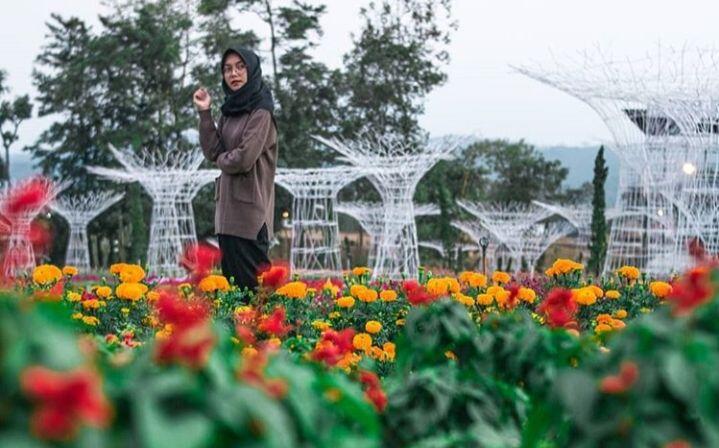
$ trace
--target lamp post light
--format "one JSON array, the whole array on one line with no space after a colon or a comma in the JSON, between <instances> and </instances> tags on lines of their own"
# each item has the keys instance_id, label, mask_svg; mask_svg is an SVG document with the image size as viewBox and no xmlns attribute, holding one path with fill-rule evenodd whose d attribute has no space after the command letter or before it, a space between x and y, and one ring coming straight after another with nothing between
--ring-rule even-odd
<instances>
[{"instance_id":1,"label":"lamp post light","mask_svg":"<svg viewBox=\"0 0 719 448\"><path fill-rule=\"evenodd\" d=\"M483 236L479 239L479 243L482 253L482 265L483 275L487 276L486 254L487 248L489 244L489 239L487 236Z\"/></svg>"}]
</instances>

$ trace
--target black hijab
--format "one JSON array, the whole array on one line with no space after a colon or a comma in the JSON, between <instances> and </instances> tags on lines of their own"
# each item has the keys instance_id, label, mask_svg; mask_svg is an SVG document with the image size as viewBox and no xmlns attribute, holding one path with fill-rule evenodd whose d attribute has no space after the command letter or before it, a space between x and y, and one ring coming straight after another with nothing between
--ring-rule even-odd
<instances>
[{"instance_id":1,"label":"black hijab","mask_svg":"<svg viewBox=\"0 0 719 448\"><path fill-rule=\"evenodd\" d=\"M268 87L263 80L259 57L251 50L240 47L233 46L226 50L223 55L220 67L222 78L222 85L225 95L225 99L221 109L223 116L236 116L248 113L256 109L266 109L274 116L274 103L272 95ZM239 90L234 91L229 87L225 81L223 72L225 60L231 53L235 53L239 55L246 65L247 73L247 82Z\"/></svg>"}]
</instances>

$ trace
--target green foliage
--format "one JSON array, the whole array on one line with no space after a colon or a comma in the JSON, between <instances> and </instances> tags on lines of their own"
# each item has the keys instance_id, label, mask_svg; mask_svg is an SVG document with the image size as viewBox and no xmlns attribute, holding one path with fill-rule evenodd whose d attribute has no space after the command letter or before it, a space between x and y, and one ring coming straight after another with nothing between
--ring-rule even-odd
<instances>
[{"instance_id":1,"label":"green foliage","mask_svg":"<svg viewBox=\"0 0 719 448\"><path fill-rule=\"evenodd\" d=\"M592 212L590 250L590 257L588 263L588 269L598 275L602 271L607 249L607 238L608 228L605 213L606 206L605 199L605 184L608 173L608 169L604 157L604 147L602 146L599 150L595 159L594 176L593 181Z\"/></svg>"},{"instance_id":2,"label":"green foliage","mask_svg":"<svg viewBox=\"0 0 719 448\"><path fill-rule=\"evenodd\" d=\"M10 163L9 148L18 140L18 130L21 123L31 117L33 107L27 94L22 96L16 97L11 101L4 99L0 102L0 135L5 152L5 158L0 164L2 167L2 173L0 173L0 180L7 184L10 179ZM3 94L7 90L3 84L6 74L4 71L0 70L0 94Z\"/></svg>"},{"instance_id":3,"label":"green foliage","mask_svg":"<svg viewBox=\"0 0 719 448\"><path fill-rule=\"evenodd\" d=\"M342 109L342 133L346 136L353 136L358 132L366 130L382 134L397 134L409 139L416 139L422 136L417 119L424 109L424 99L427 94L446 81L445 67L449 59L446 47L450 40L450 31L456 28L456 24L449 23L451 11L451 0L403 0L396 2L381 0L362 7L360 14L363 24L359 35L355 37L352 49L344 57L345 71L342 83L342 95L346 98L346 105Z\"/></svg>"}]
</instances>

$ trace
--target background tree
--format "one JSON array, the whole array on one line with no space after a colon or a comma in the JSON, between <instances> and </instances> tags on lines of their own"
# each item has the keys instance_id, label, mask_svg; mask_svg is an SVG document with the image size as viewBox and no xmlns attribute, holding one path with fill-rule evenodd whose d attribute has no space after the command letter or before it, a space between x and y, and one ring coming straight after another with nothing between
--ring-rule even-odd
<instances>
[{"instance_id":1,"label":"background tree","mask_svg":"<svg viewBox=\"0 0 719 448\"><path fill-rule=\"evenodd\" d=\"M0 100L0 134L5 152L5 158L1 162L0 182L6 185L10 183L10 147L17 141L19 127L22 122L31 117L33 107L27 94L22 96L16 97L13 100L5 99ZM0 95L6 93L7 89L4 84L6 76L6 72L0 70Z\"/></svg>"},{"instance_id":2,"label":"background tree","mask_svg":"<svg viewBox=\"0 0 719 448\"><path fill-rule=\"evenodd\" d=\"M451 0L382 0L377 2L371 1L367 7L360 8L360 16L363 21L362 29L353 40L353 47L344 57L345 68L342 79L341 127L343 135L350 137L363 130L368 130L382 134L390 133L397 134L409 139L418 139L422 133L417 120L423 112L426 95L446 81L447 77L445 70L450 58L446 48L450 41L451 32L457 27L451 20Z\"/></svg>"},{"instance_id":3,"label":"background tree","mask_svg":"<svg viewBox=\"0 0 719 448\"><path fill-rule=\"evenodd\" d=\"M607 177L608 171L604 157L604 147L601 146L595 159L593 186L592 208L591 237L589 248L590 252L590 257L588 263L588 269L598 275L601 273L606 255L608 226L606 221L605 212L606 205L605 192L605 182Z\"/></svg>"}]
</instances>

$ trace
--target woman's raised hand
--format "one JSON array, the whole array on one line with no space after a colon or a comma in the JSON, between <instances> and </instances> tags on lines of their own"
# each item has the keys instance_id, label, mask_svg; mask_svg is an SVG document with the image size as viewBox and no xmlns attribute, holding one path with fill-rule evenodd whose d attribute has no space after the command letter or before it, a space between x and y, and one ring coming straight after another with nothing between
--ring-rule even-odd
<instances>
[{"instance_id":1,"label":"woman's raised hand","mask_svg":"<svg viewBox=\"0 0 719 448\"><path fill-rule=\"evenodd\" d=\"M193 101L197 110L199 111L206 110L210 109L211 99L210 95L205 89L201 87L201 88L197 89L193 95Z\"/></svg>"}]
</instances>

